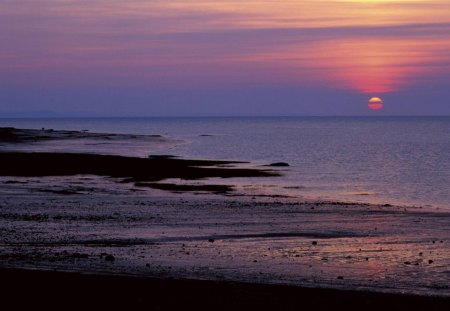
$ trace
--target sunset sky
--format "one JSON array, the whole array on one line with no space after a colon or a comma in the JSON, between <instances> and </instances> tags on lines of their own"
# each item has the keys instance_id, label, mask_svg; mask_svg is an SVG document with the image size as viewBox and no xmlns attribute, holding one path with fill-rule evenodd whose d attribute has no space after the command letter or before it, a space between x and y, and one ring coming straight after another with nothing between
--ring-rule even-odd
<instances>
[{"instance_id":1,"label":"sunset sky","mask_svg":"<svg viewBox=\"0 0 450 311\"><path fill-rule=\"evenodd\" d=\"M170 1L60 0L0 0L0 112L21 112L47 110L65 114L86 114L112 116L193 115L450 115L450 0L386 0L226 1L174 0ZM368 100L375 95L384 100L384 108L376 111L368 110Z\"/></svg>"}]
</instances>

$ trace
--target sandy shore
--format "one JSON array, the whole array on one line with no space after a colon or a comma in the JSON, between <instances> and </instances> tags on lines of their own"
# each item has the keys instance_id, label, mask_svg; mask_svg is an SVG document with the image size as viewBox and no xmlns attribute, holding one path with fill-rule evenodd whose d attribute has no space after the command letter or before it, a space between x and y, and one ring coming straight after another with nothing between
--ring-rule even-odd
<instances>
[{"instance_id":1,"label":"sandy shore","mask_svg":"<svg viewBox=\"0 0 450 311\"><path fill-rule=\"evenodd\" d=\"M7 152L0 155L5 166L0 169L0 257L2 289L14 304L16 289L21 287L24 294L42 298L39 282L43 277L63 286L50 289L59 293L50 298L56 303L60 297L73 298L74 291L82 303L88 296L98 303L114 304L116 298L122 303L143 303L157 309L191 305L199 308L234 309L239 306L272 309L279 304L285 308L312 307L319 310L333 309L337 306L352 310L363 309L374 310L386 305L398 310L427 305L428 310L448 310L450 294L450 212L443 210L427 210L420 208L340 202L312 202L293 198L227 190L223 191L211 184L177 185L164 179L200 173L204 176L225 177L241 176L263 178L265 174L274 174L271 170L234 168L231 163L163 158L138 159L115 156L38 153L30 154ZM71 272L71 274L54 274L49 271ZM48 174L52 169L60 173Z\"/></svg>"}]
</instances>

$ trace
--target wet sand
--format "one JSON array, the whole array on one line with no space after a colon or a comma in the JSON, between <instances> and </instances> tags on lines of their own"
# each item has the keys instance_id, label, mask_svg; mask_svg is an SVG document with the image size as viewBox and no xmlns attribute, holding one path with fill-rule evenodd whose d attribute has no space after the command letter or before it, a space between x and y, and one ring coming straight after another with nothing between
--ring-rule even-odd
<instances>
[{"instance_id":1,"label":"wet sand","mask_svg":"<svg viewBox=\"0 0 450 311\"><path fill-rule=\"evenodd\" d=\"M313 307L319 310L340 309L335 306L352 310L384 308L406 310L425 305L432 310L449 309L450 285L450 215L448 211L395 206L385 206L344 202L310 202L295 198L249 194L238 190L225 192L221 195L208 194L217 188L203 189L190 186L178 193L166 183L154 183L163 187L144 187L134 182L150 175L152 180L161 180L178 175L157 175L153 169L146 170L144 175L138 168L160 160L153 168L159 171L183 172L186 167L195 171L212 169L212 176L220 177L224 170L240 173L242 169L231 167L219 167L225 163L167 158L140 159L99 155L32 153L0 153L4 164L0 180L0 260L1 274L12 286L2 285L2 293L21 285L25 294L41 293L38 281L44 276L72 290L54 289L62 297L73 298L73 290L79 296L92 297L96 302L114 305L114 299L145 304L153 308L174 308L189 305L204 308L226 309L228 300L231 308L276 309L276 304L286 308ZM78 171L90 160L115 172ZM48 174L52 163L60 170L71 170L69 174ZM122 163L139 163L134 174L124 169ZM55 274L48 271L63 271L77 274ZM75 159L75 168L64 168ZM30 166L43 173L29 173ZM252 174L260 170L244 169ZM97 289L91 296L88 288ZM48 298L57 302L56 294ZM86 166L96 169L92 162Z\"/></svg>"},{"instance_id":2,"label":"wet sand","mask_svg":"<svg viewBox=\"0 0 450 311\"><path fill-rule=\"evenodd\" d=\"M146 277L240 281L253 283L295 285L307 287L445 296L450 298L450 250L448 236L450 217L448 212L389 206L379 206L332 202L294 202L289 198L248 197L242 194L216 195L201 193L172 194L165 191L137 188L132 185L106 181L100 177L81 177L77 178L20 178L20 183L11 183L1 178L2 194L0 198L0 266L4 267L127 275Z\"/></svg>"}]
</instances>

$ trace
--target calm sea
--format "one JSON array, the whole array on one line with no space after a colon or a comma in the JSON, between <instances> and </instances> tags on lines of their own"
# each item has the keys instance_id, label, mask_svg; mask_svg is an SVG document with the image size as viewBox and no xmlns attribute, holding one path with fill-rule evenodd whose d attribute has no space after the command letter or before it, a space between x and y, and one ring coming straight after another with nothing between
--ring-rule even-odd
<instances>
[{"instance_id":1,"label":"calm sea","mask_svg":"<svg viewBox=\"0 0 450 311\"><path fill-rule=\"evenodd\" d=\"M200 118L103 118L81 119L0 119L0 126L12 126L22 128L45 128L79 130L95 132L146 134L160 134L174 140L165 144L131 146L127 144L120 144L101 151L127 155L146 156L150 154L169 154L183 157L207 159L225 159L250 161L253 166L281 161L291 164L283 177L255 180L245 180L221 181L225 183L237 183L240 187L272 194L287 194L303 199L333 200L435 207L450 209L450 117L237 117L204 117ZM64 145L45 146L54 150L85 150L96 146Z\"/></svg>"}]
</instances>

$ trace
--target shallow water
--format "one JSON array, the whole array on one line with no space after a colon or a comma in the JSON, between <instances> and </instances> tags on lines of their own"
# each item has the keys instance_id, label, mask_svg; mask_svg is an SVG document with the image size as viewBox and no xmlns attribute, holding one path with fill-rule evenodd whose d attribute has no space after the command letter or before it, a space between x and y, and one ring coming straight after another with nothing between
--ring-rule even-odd
<instances>
[{"instance_id":1,"label":"shallow water","mask_svg":"<svg viewBox=\"0 0 450 311\"><path fill-rule=\"evenodd\" d=\"M228 118L141 118L89 119L4 119L0 121L0 126L13 126L21 128L44 128L79 130L87 130L95 132L143 134L158 134L170 139L163 142L150 144L119 142L100 146L78 141L69 144L55 141L21 147L30 150L77 151L98 151L118 154L144 156L151 154L170 154L184 157L251 161L252 166L282 161L291 164L283 177L256 180L237 179L221 182L235 185L242 190L271 194L283 194L305 199L332 200L418 206L429 206L450 209L450 156L450 117L278 117L256 118Z\"/></svg>"}]
</instances>

